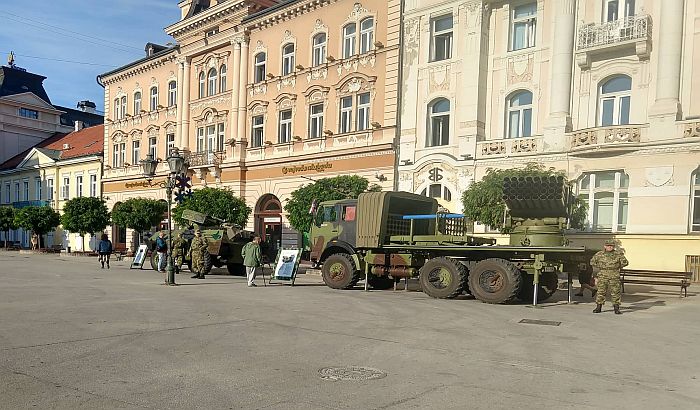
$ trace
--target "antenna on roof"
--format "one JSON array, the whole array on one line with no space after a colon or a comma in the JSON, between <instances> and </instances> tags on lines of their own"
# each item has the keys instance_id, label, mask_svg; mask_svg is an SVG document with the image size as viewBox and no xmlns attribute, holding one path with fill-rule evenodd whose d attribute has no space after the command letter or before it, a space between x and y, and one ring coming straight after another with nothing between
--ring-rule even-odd
<instances>
[{"instance_id":1,"label":"antenna on roof","mask_svg":"<svg viewBox=\"0 0 700 410\"><path fill-rule=\"evenodd\" d=\"M11 51L8 56L7 62L8 60L8 66L13 67L14 67L15 56L13 52L14 51Z\"/></svg>"}]
</instances>

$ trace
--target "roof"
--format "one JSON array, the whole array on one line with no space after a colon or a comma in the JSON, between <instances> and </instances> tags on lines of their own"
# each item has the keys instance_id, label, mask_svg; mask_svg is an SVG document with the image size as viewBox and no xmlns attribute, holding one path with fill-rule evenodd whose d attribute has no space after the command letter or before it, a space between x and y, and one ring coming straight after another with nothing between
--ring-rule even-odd
<instances>
[{"instance_id":1,"label":"roof","mask_svg":"<svg viewBox=\"0 0 700 410\"><path fill-rule=\"evenodd\" d=\"M0 165L0 170L9 170L18 167L32 150L35 149L55 160L64 160L71 159L93 155L100 155L103 153L104 135L104 125L99 125L66 134L64 133L57 133L27 150L11 158ZM64 149L65 143L70 148Z\"/></svg>"},{"instance_id":2,"label":"roof","mask_svg":"<svg viewBox=\"0 0 700 410\"><path fill-rule=\"evenodd\" d=\"M138 65L148 61L153 60L166 55L173 51L177 50L180 46L171 46L173 47L168 47L149 56L134 61L105 73L98 75L98 78L101 79L108 76Z\"/></svg>"},{"instance_id":3,"label":"roof","mask_svg":"<svg viewBox=\"0 0 700 410\"><path fill-rule=\"evenodd\" d=\"M43 86L43 81L46 77L28 72L22 69L5 66L0 67L0 68L0 97L5 96L30 92L36 95L48 103L51 102Z\"/></svg>"},{"instance_id":4,"label":"roof","mask_svg":"<svg viewBox=\"0 0 700 410\"><path fill-rule=\"evenodd\" d=\"M55 105L54 107L59 110L66 112L60 116L61 123L62 125L73 126L76 121L82 121L85 127L90 127L104 123L104 116L96 113L91 113L71 108Z\"/></svg>"}]
</instances>

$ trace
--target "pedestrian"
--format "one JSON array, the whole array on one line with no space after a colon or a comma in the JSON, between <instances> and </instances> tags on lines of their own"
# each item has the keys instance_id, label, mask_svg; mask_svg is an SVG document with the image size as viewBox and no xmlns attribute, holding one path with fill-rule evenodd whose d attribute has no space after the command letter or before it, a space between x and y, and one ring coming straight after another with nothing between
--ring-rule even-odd
<instances>
[{"instance_id":1,"label":"pedestrian","mask_svg":"<svg viewBox=\"0 0 700 410\"><path fill-rule=\"evenodd\" d=\"M184 261L184 255L186 242L184 239L183 234L181 231L177 236L177 237L173 243L173 259L175 264L174 268L176 273L179 274L180 272L180 268Z\"/></svg>"},{"instance_id":2,"label":"pedestrian","mask_svg":"<svg viewBox=\"0 0 700 410\"><path fill-rule=\"evenodd\" d=\"M584 289L590 290L593 298L595 298L597 291L592 273L592 269L590 268L583 270L579 270L578 276L578 280L581 287L580 291L574 295L576 296L584 296Z\"/></svg>"},{"instance_id":3,"label":"pedestrian","mask_svg":"<svg viewBox=\"0 0 700 410\"><path fill-rule=\"evenodd\" d=\"M606 294L609 288L615 314L620 314L621 293L620 270L628 265L628 261L622 252L615 249L615 241L611 239L604 241L604 250L596 253L590 261L591 266L599 269L597 276L597 280L598 290L596 298L597 305L593 313L600 313L606 298Z\"/></svg>"},{"instance_id":4,"label":"pedestrian","mask_svg":"<svg viewBox=\"0 0 700 410\"><path fill-rule=\"evenodd\" d=\"M113 250L111 241L108 238L107 234L103 233L101 236L101 239L98 245L98 256L101 264L101 268L104 269L106 263L108 270L110 267L109 263L110 261L110 256Z\"/></svg>"},{"instance_id":5,"label":"pedestrian","mask_svg":"<svg viewBox=\"0 0 700 410\"><path fill-rule=\"evenodd\" d=\"M34 233L31 238L31 249L33 250L37 250L38 248L39 238L37 234L35 233Z\"/></svg>"},{"instance_id":6,"label":"pedestrian","mask_svg":"<svg viewBox=\"0 0 700 410\"><path fill-rule=\"evenodd\" d=\"M192 270L194 274L191 278L205 279L206 263L206 259L209 258L208 246L208 242L206 238L202 236L202 231L198 228L195 232L195 236L192 240L189 251L192 264Z\"/></svg>"},{"instance_id":7,"label":"pedestrian","mask_svg":"<svg viewBox=\"0 0 700 410\"><path fill-rule=\"evenodd\" d=\"M167 261L167 253L168 247L165 238L166 235L164 231L161 231L156 241L156 251L158 254L158 271L164 273Z\"/></svg>"},{"instance_id":8,"label":"pedestrian","mask_svg":"<svg viewBox=\"0 0 700 410\"><path fill-rule=\"evenodd\" d=\"M254 282L257 272L258 267L262 266L261 250L260 245L261 238L259 235L255 235L252 241L246 244L242 249L241 254L243 258L243 263L246 268L247 284L248 287L254 287L258 286Z\"/></svg>"}]
</instances>

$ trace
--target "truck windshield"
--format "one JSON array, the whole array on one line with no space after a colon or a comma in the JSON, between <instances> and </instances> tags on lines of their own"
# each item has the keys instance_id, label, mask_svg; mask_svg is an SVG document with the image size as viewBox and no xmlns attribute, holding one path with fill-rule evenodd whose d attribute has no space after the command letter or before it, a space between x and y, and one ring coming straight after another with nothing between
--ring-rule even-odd
<instances>
[{"instance_id":1,"label":"truck windshield","mask_svg":"<svg viewBox=\"0 0 700 410\"><path fill-rule=\"evenodd\" d=\"M316 214L315 222L317 226L322 226L320 225L326 222L337 222L337 215L336 211L335 206L323 206Z\"/></svg>"}]
</instances>

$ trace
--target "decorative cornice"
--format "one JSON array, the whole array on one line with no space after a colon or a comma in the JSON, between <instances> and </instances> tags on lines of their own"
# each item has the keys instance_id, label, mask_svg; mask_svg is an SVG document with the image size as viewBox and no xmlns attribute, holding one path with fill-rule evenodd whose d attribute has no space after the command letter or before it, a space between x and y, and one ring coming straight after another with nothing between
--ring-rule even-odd
<instances>
[{"instance_id":1,"label":"decorative cornice","mask_svg":"<svg viewBox=\"0 0 700 410\"><path fill-rule=\"evenodd\" d=\"M146 73L162 66L177 61L179 54L177 50L173 48L172 52L155 59L149 60L120 72L115 72L101 79L105 85L110 85L140 74Z\"/></svg>"},{"instance_id":2,"label":"decorative cornice","mask_svg":"<svg viewBox=\"0 0 700 410\"><path fill-rule=\"evenodd\" d=\"M338 1L339 0L308 0L301 2L292 2L287 6L268 14L264 14L257 17L253 16L250 20L244 20L248 30L258 30L270 27L285 22L305 13L312 12L318 9Z\"/></svg>"},{"instance_id":3,"label":"decorative cornice","mask_svg":"<svg viewBox=\"0 0 700 410\"><path fill-rule=\"evenodd\" d=\"M185 20L179 22L165 28L167 34L176 38L197 30L205 26L218 20L222 20L235 13L241 11L247 11L248 1L228 1L210 8Z\"/></svg>"}]
</instances>

